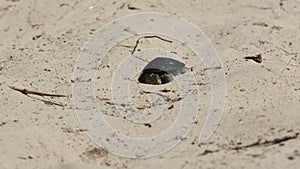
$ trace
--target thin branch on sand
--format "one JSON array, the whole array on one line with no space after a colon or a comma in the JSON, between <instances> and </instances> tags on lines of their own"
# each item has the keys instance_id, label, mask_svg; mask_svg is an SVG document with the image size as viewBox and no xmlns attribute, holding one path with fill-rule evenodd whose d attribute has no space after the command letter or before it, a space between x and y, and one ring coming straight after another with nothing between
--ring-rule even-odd
<instances>
[{"instance_id":1,"label":"thin branch on sand","mask_svg":"<svg viewBox=\"0 0 300 169\"><path fill-rule=\"evenodd\" d=\"M43 96L58 97L69 97L66 95L56 94L42 93L43 92L29 91L31 90L17 88L13 86L7 86L12 89L20 92L25 95L32 95Z\"/></svg>"},{"instance_id":2,"label":"thin branch on sand","mask_svg":"<svg viewBox=\"0 0 300 169\"><path fill-rule=\"evenodd\" d=\"M139 40L137 40L135 45L131 54L133 54L136 50L137 47L141 39L155 38L159 39L163 41L165 41L169 43L173 43L172 42L171 40L168 40L156 35L152 35L150 36L144 36L137 39Z\"/></svg>"}]
</instances>

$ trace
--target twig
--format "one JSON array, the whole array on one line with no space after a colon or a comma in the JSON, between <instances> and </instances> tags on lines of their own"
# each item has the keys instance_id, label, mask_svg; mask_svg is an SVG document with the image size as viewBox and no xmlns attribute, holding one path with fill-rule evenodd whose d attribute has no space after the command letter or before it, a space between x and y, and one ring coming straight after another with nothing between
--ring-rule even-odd
<instances>
[{"instance_id":1,"label":"twig","mask_svg":"<svg viewBox=\"0 0 300 169\"><path fill-rule=\"evenodd\" d=\"M294 135L286 136L285 136L281 138L276 138L272 140L263 140L259 139L259 140L253 143L242 146L239 146L227 148L212 150L206 150L202 153L198 155L200 156L207 155L207 154L216 153L225 150L232 151L232 150L236 151L243 150L250 148L262 146L270 146L282 143L290 140L297 139L299 137L299 133L295 133Z\"/></svg>"},{"instance_id":2,"label":"twig","mask_svg":"<svg viewBox=\"0 0 300 169\"><path fill-rule=\"evenodd\" d=\"M43 96L58 97L69 97L66 95L55 94L41 93L43 92L29 91L31 90L17 88L13 86L7 86L12 89L20 92L25 95L34 95Z\"/></svg>"},{"instance_id":3,"label":"twig","mask_svg":"<svg viewBox=\"0 0 300 169\"><path fill-rule=\"evenodd\" d=\"M285 136L281 138L276 138L272 140L258 140L258 141L251 144L245 145L243 146L233 147L229 149L233 150L237 150L246 149L252 147L260 146L263 145L267 145L265 146L279 144L283 142L284 142L294 139L296 139L298 137L299 133L295 133L294 135L290 136Z\"/></svg>"},{"instance_id":4,"label":"twig","mask_svg":"<svg viewBox=\"0 0 300 169\"><path fill-rule=\"evenodd\" d=\"M127 45L118 45L121 47L130 48L134 47L135 46Z\"/></svg>"},{"instance_id":5,"label":"twig","mask_svg":"<svg viewBox=\"0 0 300 169\"><path fill-rule=\"evenodd\" d=\"M262 55L260 54L258 54L254 56L247 56L243 58L246 59L250 59L258 63L261 63L262 61Z\"/></svg>"},{"instance_id":6,"label":"twig","mask_svg":"<svg viewBox=\"0 0 300 169\"><path fill-rule=\"evenodd\" d=\"M126 3L125 2L121 4L121 6L116 9L113 13L114 16L120 9L121 9L125 7Z\"/></svg>"},{"instance_id":7,"label":"twig","mask_svg":"<svg viewBox=\"0 0 300 169\"><path fill-rule=\"evenodd\" d=\"M291 57L290 59L283 69L282 68L281 75L284 71L289 65L293 59L295 57Z\"/></svg>"},{"instance_id":8,"label":"twig","mask_svg":"<svg viewBox=\"0 0 300 169\"><path fill-rule=\"evenodd\" d=\"M280 47L276 47L276 48L281 50L287 54L290 55L295 55L295 53L293 52L289 52L285 49Z\"/></svg>"},{"instance_id":9,"label":"twig","mask_svg":"<svg viewBox=\"0 0 300 169\"><path fill-rule=\"evenodd\" d=\"M144 36L137 39L139 40L137 40L132 52L132 54L135 52L140 40L142 39L155 38L159 39L163 41L165 41L169 43L173 43L172 42L171 40L168 40L156 35L151 35L153 36Z\"/></svg>"},{"instance_id":10,"label":"twig","mask_svg":"<svg viewBox=\"0 0 300 169\"><path fill-rule=\"evenodd\" d=\"M132 6L131 4L127 4L127 8L130 10L140 10L140 8Z\"/></svg>"},{"instance_id":11,"label":"twig","mask_svg":"<svg viewBox=\"0 0 300 169\"><path fill-rule=\"evenodd\" d=\"M51 101L37 98L32 96L27 95L27 96L36 100L38 100L44 102L44 104L49 105L54 105L63 107L65 106L61 103Z\"/></svg>"},{"instance_id":12,"label":"twig","mask_svg":"<svg viewBox=\"0 0 300 169\"><path fill-rule=\"evenodd\" d=\"M221 66L218 66L214 67L205 68L202 70L215 70L223 68Z\"/></svg>"}]
</instances>

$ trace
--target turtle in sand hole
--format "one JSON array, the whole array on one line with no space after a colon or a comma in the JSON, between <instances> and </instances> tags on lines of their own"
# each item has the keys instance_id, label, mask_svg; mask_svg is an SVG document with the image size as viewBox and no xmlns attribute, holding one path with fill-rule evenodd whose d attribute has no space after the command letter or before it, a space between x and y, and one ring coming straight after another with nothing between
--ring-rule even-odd
<instances>
[{"instance_id":1,"label":"turtle in sand hole","mask_svg":"<svg viewBox=\"0 0 300 169\"><path fill-rule=\"evenodd\" d=\"M185 67L185 64L179 61L170 58L158 57L157 57L150 62L146 65L138 79L139 82L141 83L155 85L159 85L168 83L172 81L174 76L185 73L186 71L191 69Z\"/></svg>"}]
</instances>

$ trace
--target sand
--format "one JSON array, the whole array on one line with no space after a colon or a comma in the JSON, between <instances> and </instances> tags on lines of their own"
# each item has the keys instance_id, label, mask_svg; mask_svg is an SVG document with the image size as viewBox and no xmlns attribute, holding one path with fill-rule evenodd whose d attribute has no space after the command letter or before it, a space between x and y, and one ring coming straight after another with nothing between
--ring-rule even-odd
<instances>
[{"instance_id":1,"label":"sand","mask_svg":"<svg viewBox=\"0 0 300 169\"><path fill-rule=\"evenodd\" d=\"M237 1L231 0L222 1L214 0L188 1L137 1L129 0L125 1L91 0L80 1L0 0L0 104L0 169L29 168L69 169L86 168L115 168L119 169L168 168L180 169L217 168L299 168L300 164L300 68L299 64L300 34L300 0L284 0L280 1L266 0ZM89 138L86 130L79 123L74 107L72 88L74 66L84 44L101 27L120 17L141 12L164 12L183 18L197 26L206 34L219 54L224 67L227 93L225 111L217 129L205 144L198 144L197 140L210 106L210 91L209 79L200 61L194 60L193 53L188 50L177 50L177 56L184 60L188 66L198 65L194 71L201 96L200 109L197 122L191 133L178 145L166 153L151 158L141 159L134 159L117 156L95 145ZM164 131L176 118L179 102L174 103L174 107L164 113L158 121L150 125L134 124L123 119L115 109L109 94L113 72L120 62L131 49L122 45L134 46L137 38L132 38L123 43L114 50L110 51L98 70L95 88L98 105L103 107L104 116L113 127L130 136L151 136ZM170 45L158 39L146 39L138 48L155 47L164 47L174 50L181 44ZM25 95L8 87L13 86L23 89L47 93L63 94L69 97L45 97ZM139 84L133 82L130 92L135 95L144 90L176 89L175 83L165 86L143 86L138 88ZM262 54L262 63L244 59L244 57L257 55ZM150 106L139 98L134 98L139 106ZM176 99L176 91L170 98Z\"/></svg>"}]
</instances>

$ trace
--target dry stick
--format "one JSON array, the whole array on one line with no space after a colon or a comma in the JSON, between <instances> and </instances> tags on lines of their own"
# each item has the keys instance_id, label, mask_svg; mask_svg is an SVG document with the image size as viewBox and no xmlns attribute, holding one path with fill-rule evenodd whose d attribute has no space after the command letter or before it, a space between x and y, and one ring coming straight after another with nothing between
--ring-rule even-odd
<instances>
[{"instance_id":1,"label":"dry stick","mask_svg":"<svg viewBox=\"0 0 300 169\"><path fill-rule=\"evenodd\" d=\"M29 95L26 95L29 97L40 101L44 102L44 104L50 105L54 105L63 107L65 106L61 103L51 101L37 98Z\"/></svg>"},{"instance_id":2,"label":"dry stick","mask_svg":"<svg viewBox=\"0 0 300 169\"><path fill-rule=\"evenodd\" d=\"M119 46L127 48L131 48L135 46L127 45L119 45Z\"/></svg>"},{"instance_id":3,"label":"dry stick","mask_svg":"<svg viewBox=\"0 0 300 169\"><path fill-rule=\"evenodd\" d=\"M289 65L294 57L291 57L289 61L282 70L281 73L282 74L285 69L286 71L286 69Z\"/></svg>"},{"instance_id":4,"label":"dry stick","mask_svg":"<svg viewBox=\"0 0 300 169\"><path fill-rule=\"evenodd\" d=\"M291 57L289 61L282 70L281 73L282 74L284 70L286 70L290 63L291 63L294 58L295 60L297 56L297 52L293 57Z\"/></svg>"},{"instance_id":5,"label":"dry stick","mask_svg":"<svg viewBox=\"0 0 300 169\"><path fill-rule=\"evenodd\" d=\"M204 68L203 70L213 70L211 69L215 70L223 68L220 66L215 66L215 67Z\"/></svg>"},{"instance_id":6,"label":"dry stick","mask_svg":"<svg viewBox=\"0 0 300 169\"><path fill-rule=\"evenodd\" d=\"M151 35L153 36L144 36L137 39L139 40L137 40L133 50L132 53L133 54L135 52L140 40L143 39L151 38L155 38L159 39L163 41L165 41L169 43L173 43L172 42L171 40L168 40L156 35Z\"/></svg>"},{"instance_id":7,"label":"dry stick","mask_svg":"<svg viewBox=\"0 0 300 169\"><path fill-rule=\"evenodd\" d=\"M288 62L284 68L282 69L281 74L282 74L284 70L288 67L292 60L297 57L297 53L293 52L289 52L283 48L279 47L276 47L279 49L283 51L288 55L293 55Z\"/></svg>"},{"instance_id":8,"label":"dry stick","mask_svg":"<svg viewBox=\"0 0 300 169\"><path fill-rule=\"evenodd\" d=\"M234 150L239 151L237 150L242 150L254 147L263 146L269 146L279 144L283 142L290 141L288 140L296 139L298 138L300 134L298 133L293 134L295 135L285 136L281 138L276 138L272 140L259 140L253 143L246 145L242 146L232 147L225 149L207 150L206 150L202 153L198 155L201 156L213 153L219 152L223 150Z\"/></svg>"},{"instance_id":9,"label":"dry stick","mask_svg":"<svg viewBox=\"0 0 300 169\"><path fill-rule=\"evenodd\" d=\"M132 6L130 5L132 4L127 4L127 8L130 10L140 10L140 8Z\"/></svg>"},{"instance_id":10,"label":"dry stick","mask_svg":"<svg viewBox=\"0 0 300 169\"><path fill-rule=\"evenodd\" d=\"M146 60L140 57L134 55L134 57L148 63L149 61ZM135 46L123 45L119 45L119 46L127 48L131 48L134 47L137 48ZM135 49L134 48L134 50L135 50Z\"/></svg>"},{"instance_id":11,"label":"dry stick","mask_svg":"<svg viewBox=\"0 0 300 169\"><path fill-rule=\"evenodd\" d=\"M269 146L267 145L272 145L279 144L283 142L285 142L290 140L295 139L298 137L299 133L295 133L294 135L289 136L285 136L281 138L276 138L272 140L258 140L258 141L251 144L250 144L243 146L233 147L229 149L231 150L239 150L248 148L253 147L264 145Z\"/></svg>"},{"instance_id":12,"label":"dry stick","mask_svg":"<svg viewBox=\"0 0 300 169\"><path fill-rule=\"evenodd\" d=\"M17 88L13 86L7 86L12 89L20 92L25 95L30 95L28 94L33 95L43 96L58 97L69 97L66 95L55 94L41 93L43 92L29 91L31 90Z\"/></svg>"},{"instance_id":13,"label":"dry stick","mask_svg":"<svg viewBox=\"0 0 300 169\"><path fill-rule=\"evenodd\" d=\"M258 54L254 56L247 56L243 58L246 59L250 59L258 63L261 63L262 61L262 55L260 54Z\"/></svg>"}]
</instances>

